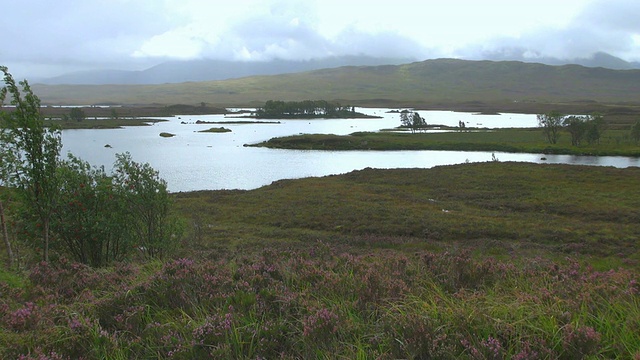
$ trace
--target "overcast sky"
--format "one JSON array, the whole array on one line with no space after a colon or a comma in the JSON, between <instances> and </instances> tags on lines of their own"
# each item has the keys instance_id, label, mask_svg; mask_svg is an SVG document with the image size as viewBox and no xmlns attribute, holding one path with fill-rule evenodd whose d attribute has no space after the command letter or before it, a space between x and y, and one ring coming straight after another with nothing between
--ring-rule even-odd
<instances>
[{"instance_id":1,"label":"overcast sky","mask_svg":"<svg viewBox=\"0 0 640 360\"><path fill-rule=\"evenodd\" d=\"M410 58L421 60L443 57L474 59L493 58L506 54L521 56L531 59L546 57L565 58L586 57L601 50L628 61L640 61L640 0L445 0L439 1L419 0L164 0L2 0L2 20L0 24L0 65L6 65L17 78L57 75L71 70L100 68L123 69L142 69L167 60L204 58L253 61L279 59L307 59L338 55L362 55Z\"/></svg>"}]
</instances>

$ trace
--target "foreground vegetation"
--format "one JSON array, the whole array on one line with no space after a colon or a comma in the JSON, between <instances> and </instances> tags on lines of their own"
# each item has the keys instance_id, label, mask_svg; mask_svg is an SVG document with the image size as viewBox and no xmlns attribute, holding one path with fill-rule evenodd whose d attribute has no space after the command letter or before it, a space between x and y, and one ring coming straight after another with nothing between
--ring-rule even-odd
<instances>
[{"instance_id":1,"label":"foreground vegetation","mask_svg":"<svg viewBox=\"0 0 640 360\"><path fill-rule=\"evenodd\" d=\"M421 133L411 134L392 132L359 132L343 136L324 134L304 134L276 138L251 146L260 146L272 148L315 150L446 150L511 152L584 155L640 156L640 144L630 138L630 130L607 130L602 136L599 143L572 145L571 138L568 133L562 131L556 144L549 144L545 139L539 129L469 129L465 131L454 131L435 133Z\"/></svg>"},{"instance_id":2,"label":"foreground vegetation","mask_svg":"<svg viewBox=\"0 0 640 360\"><path fill-rule=\"evenodd\" d=\"M640 199L634 195L640 180L638 168L629 169L491 162L412 170L363 170L340 176L281 181L253 191L216 191L173 194L177 211L189 219L189 233L172 259L126 262L97 270L62 260L55 263L41 263L22 274L2 273L0 349L1 358L120 358L369 358L566 359L589 358L632 358L640 356L640 301L638 237L640 230Z\"/></svg>"},{"instance_id":3,"label":"foreground vegetation","mask_svg":"<svg viewBox=\"0 0 640 360\"><path fill-rule=\"evenodd\" d=\"M32 249L42 253L42 260L49 263L51 250L56 250L84 264L102 266L127 258L134 249L149 257L155 257L167 252L173 244L169 240L180 237L179 219L171 219L169 212L170 202L166 183L150 165L133 162L129 153L117 154L112 173L108 175L104 167L96 168L71 154L64 161L60 155L62 146L61 131L57 126L48 126L42 115L39 100L26 80L16 83L6 67L0 66L4 85L0 90L0 196L0 233L6 248L7 268L13 268L19 260L14 250L16 242L28 243ZM74 119L81 121L84 115L81 109L74 108L71 114ZM4 111L4 105L8 99L12 111ZM166 137L172 134L160 133Z\"/></svg>"},{"instance_id":4,"label":"foreground vegetation","mask_svg":"<svg viewBox=\"0 0 640 360\"><path fill-rule=\"evenodd\" d=\"M214 260L177 259L164 263L120 264L106 273L75 264L41 265L32 268L24 287L3 286L0 346L3 358L43 359L218 358L240 359L259 358L370 358L517 359L637 358L640 347L638 336L640 313L637 273L622 269L599 272L570 259L560 263L541 258L521 263L471 258L467 252L437 253L421 250L408 255L394 251L371 250L354 253L348 247L316 243L307 245L304 251L276 247L263 252ZM390 240L374 236L360 239L372 245L386 245Z\"/></svg>"}]
</instances>

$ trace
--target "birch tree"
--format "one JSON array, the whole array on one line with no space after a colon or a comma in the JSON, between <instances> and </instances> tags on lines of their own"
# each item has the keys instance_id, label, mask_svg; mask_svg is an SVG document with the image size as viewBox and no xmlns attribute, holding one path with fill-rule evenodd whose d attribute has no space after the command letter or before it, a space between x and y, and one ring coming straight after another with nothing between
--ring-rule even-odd
<instances>
[{"instance_id":1,"label":"birch tree","mask_svg":"<svg viewBox=\"0 0 640 360\"><path fill-rule=\"evenodd\" d=\"M32 91L27 81L21 81L17 84L6 67L1 66L0 70L4 75L4 86L0 91L0 104L4 104L5 100L9 99L10 103L14 108L10 111L2 111L2 123L6 127L7 147L13 150L13 157L11 166L15 172L10 176L8 185L15 187L18 194L29 208L36 219L36 226L41 234L43 257L43 261L49 261L50 235L50 224L58 190L56 175L61 147L61 133L59 129L45 126L43 118L40 112L40 100Z\"/></svg>"}]
</instances>

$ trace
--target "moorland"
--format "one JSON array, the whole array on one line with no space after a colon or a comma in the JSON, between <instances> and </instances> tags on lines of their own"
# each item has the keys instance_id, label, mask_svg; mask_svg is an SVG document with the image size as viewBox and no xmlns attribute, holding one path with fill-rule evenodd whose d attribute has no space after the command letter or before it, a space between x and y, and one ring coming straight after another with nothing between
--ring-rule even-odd
<instances>
[{"instance_id":1,"label":"moorland","mask_svg":"<svg viewBox=\"0 0 640 360\"><path fill-rule=\"evenodd\" d=\"M176 246L163 257L148 258L133 251L124 260L97 268L75 262L63 249L53 247L51 262L41 262L37 248L16 234L20 263L14 268L0 270L0 357L31 359L215 358L472 359L529 359L638 358L640 354L640 254L637 247L640 234L639 169L491 162L420 169L365 169L343 175L280 181L255 190L202 191L171 194L171 212L183 220L185 234L173 240ZM638 72L514 63L464 62L445 60L394 67L340 68L293 75L239 79L223 82L141 87L33 87L45 102L71 98L84 105L110 101L131 104L154 103L158 110L172 103L250 105L276 98L297 101L309 98L340 100L343 104L484 111L602 113L611 131L626 131L638 118ZM379 137L403 137L402 143L423 144L427 134L383 134ZM616 142L598 146L614 150ZM495 136L516 137L513 132Z\"/></svg>"},{"instance_id":2,"label":"moorland","mask_svg":"<svg viewBox=\"0 0 640 360\"><path fill-rule=\"evenodd\" d=\"M640 199L633 195L639 184L638 169L490 162L423 169L387 170L368 169L339 176L281 181L253 191L209 191L174 194L174 211L186 219L189 230L170 259L134 260L96 269L62 259L34 265L20 273L2 271L2 326L0 346L4 358L58 354L49 358L202 358L425 358L634 358L640 348L637 335L640 316L637 239L640 232Z\"/></svg>"}]
</instances>

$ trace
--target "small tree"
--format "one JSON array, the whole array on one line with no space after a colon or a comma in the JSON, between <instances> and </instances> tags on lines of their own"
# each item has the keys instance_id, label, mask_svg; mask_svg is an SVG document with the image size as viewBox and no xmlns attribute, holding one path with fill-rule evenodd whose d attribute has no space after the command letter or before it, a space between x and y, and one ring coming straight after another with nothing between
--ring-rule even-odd
<instances>
[{"instance_id":1,"label":"small tree","mask_svg":"<svg viewBox=\"0 0 640 360\"><path fill-rule=\"evenodd\" d=\"M77 108L75 107L70 110L69 118L77 122L79 122L83 121L86 117L85 113L84 112L81 108Z\"/></svg>"},{"instance_id":2,"label":"small tree","mask_svg":"<svg viewBox=\"0 0 640 360\"><path fill-rule=\"evenodd\" d=\"M418 112L414 112L412 116L412 132L419 131L424 131L426 127L426 120L420 116Z\"/></svg>"},{"instance_id":3,"label":"small tree","mask_svg":"<svg viewBox=\"0 0 640 360\"><path fill-rule=\"evenodd\" d=\"M412 133L414 133L418 130L422 130L426 127L426 123L425 119L420 116L418 112L414 112L407 110L403 110L400 115L401 126L407 128L411 129Z\"/></svg>"},{"instance_id":4,"label":"small tree","mask_svg":"<svg viewBox=\"0 0 640 360\"><path fill-rule=\"evenodd\" d=\"M550 144L556 144L559 136L559 132L562 127L563 123L563 115L556 111L553 111L547 114L541 114L537 115L538 124L542 129L545 136Z\"/></svg>"},{"instance_id":5,"label":"small tree","mask_svg":"<svg viewBox=\"0 0 640 360\"><path fill-rule=\"evenodd\" d=\"M126 232L127 217L124 206L118 198L112 183L112 178L106 174L104 168L92 168L88 163L69 154L68 160L62 162L59 168L60 188L59 200L55 210L52 225L52 229L60 239L65 249L76 261L93 266L104 266L113 261L118 261L124 259L130 248L130 239Z\"/></svg>"},{"instance_id":6,"label":"small tree","mask_svg":"<svg viewBox=\"0 0 640 360\"><path fill-rule=\"evenodd\" d=\"M538 126L542 128L542 132L548 140L550 144L556 144L558 141L559 132L562 127L563 115L556 111L551 112L546 114L538 114Z\"/></svg>"},{"instance_id":7,"label":"small tree","mask_svg":"<svg viewBox=\"0 0 640 360\"><path fill-rule=\"evenodd\" d=\"M60 130L54 127L45 127L40 111L40 99L34 95L27 81L21 81L22 90L20 90L6 67L0 67L4 75L4 86L0 91L0 104L4 104L6 97L10 95L11 103L15 108L12 112L2 112L3 123L7 128L7 145L14 152L11 166L14 172L10 178L9 184L16 187L19 194L35 216L42 235L43 247L43 257L44 261L49 261L50 222L58 191L58 187L56 174L59 161L59 155L61 147L61 135Z\"/></svg>"},{"instance_id":8,"label":"small tree","mask_svg":"<svg viewBox=\"0 0 640 360\"><path fill-rule=\"evenodd\" d=\"M412 122L412 113L408 110L403 110L402 112L401 110L400 116L401 126L404 127L411 128Z\"/></svg>"},{"instance_id":9,"label":"small tree","mask_svg":"<svg viewBox=\"0 0 640 360\"><path fill-rule=\"evenodd\" d=\"M563 124L571 136L571 142L573 146L579 146L587 130L587 121L585 117L577 116L568 116L563 119Z\"/></svg>"},{"instance_id":10,"label":"small tree","mask_svg":"<svg viewBox=\"0 0 640 360\"><path fill-rule=\"evenodd\" d=\"M146 255L152 257L161 256L173 245L172 238L180 235L181 229L179 222L169 214L170 201L166 182L160 178L158 172L147 163L142 164L132 161L130 153L116 155L113 181L119 199L125 208L124 212L129 220L127 224L128 230L137 241L136 245Z\"/></svg>"},{"instance_id":11,"label":"small tree","mask_svg":"<svg viewBox=\"0 0 640 360\"><path fill-rule=\"evenodd\" d=\"M630 131L631 139L637 144L639 141L640 143L640 120L639 120L632 126Z\"/></svg>"},{"instance_id":12,"label":"small tree","mask_svg":"<svg viewBox=\"0 0 640 360\"><path fill-rule=\"evenodd\" d=\"M0 123L0 187L6 186L9 181L10 176L12 172L11 166L15 163L14 158L14 152L10 145L9 136L8 131ZM9 192L6 188L4 191L0 191L0 226L4 243L6 248L8 261L7 265L8 269L13 267L15 259L9 236L7 221L7 216L5 212L4 201L4 195Z\"/></svg>"},{"instance_id":13,"label":"small tree","mask_svg":"<svg viewBox=\"0 0 640 360\"><path fill-rule=\"evenodd\" d=\"M8 233L8 229L3 202L0 198L0 223L3 238L7 252L8 261L7 268L12 268L15 262L15 258Z\"/></svg>"},{"instance_id":14,"label":"small tree","mask_svg":"<svg viewBox=\"0 0 640 360\"><path fill-rule=\"evenodd\" d=\"M599 144L605 126L604 122L604 118L600 115L593 115L588 118L586 122L586 137L587 141L590 145L595 143Z\"/></svg>"},{"instance_id":15,"label":"small tree","mask_svg":"<svg viewBox=\"0 0 640 360\"><path fill-rule=\"evenodd\" d=\"M9 233L9 221L11 215L5 205L11 203L14 193L10 187L15 185L15 178L17 170L18 158L20 151L16 148L16 144L12 137L12 132L8 125L10 115L0 111L0 209L0 227L7 254L7 268L13 268L17 260L14 251ZM5 98L7 89L3 88L1 93L0 110L2 110L3 102Z\"/></svg>"}]
</instances>

